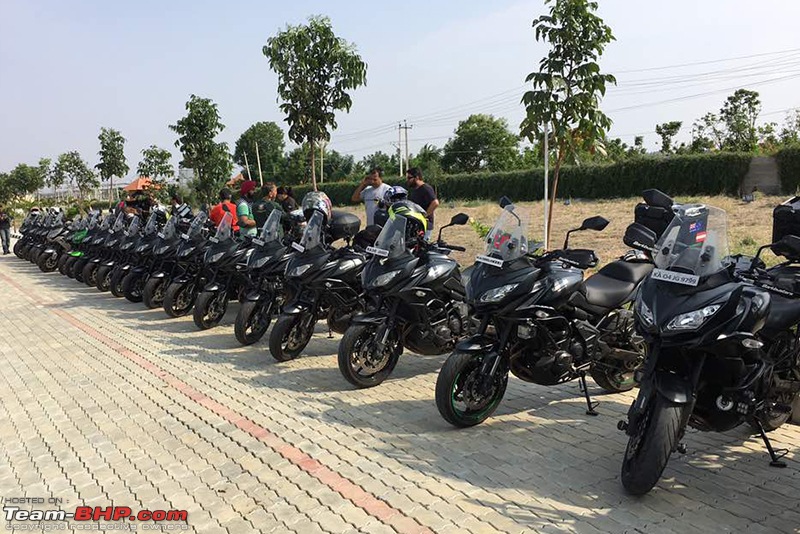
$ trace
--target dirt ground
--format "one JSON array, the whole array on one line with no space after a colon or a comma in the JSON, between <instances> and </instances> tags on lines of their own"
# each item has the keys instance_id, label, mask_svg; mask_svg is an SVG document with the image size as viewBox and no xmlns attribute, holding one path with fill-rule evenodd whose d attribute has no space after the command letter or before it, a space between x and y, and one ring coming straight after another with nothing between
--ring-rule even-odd
<instances>
[{"instance_id":1,"label":"dirt ground","mask_svg":"<svg viewBox=\"0 0 800 534\"><path fill-rule=\"evenodd\" d=\"M551 232L551 248L561 246L567 230L580 226L584 218L602 214L610 223L603 232L587 231L573 234L569 242L574 248L593 248L601 260L600 266L617 258L630 249L621 242L625 229L633 220L634 207L641 199L632 198L609 200L573 200L566 206L564 200L557 202L553 216L553 228ZM679 202L699 202L725 210L728 216L729 247L732 253L754 254L759 246L770 243L772 230L772 209L788 198L784 196L760 196L754 202L746 203L738 199L724 196L682 197L675 198ZM462 212L470 216L471 221L477 221L491 227L501 210L497 203L477 201L454 202L446 201L436 211L434 234L455 214ZM471 265L476 255L483 252L483 243L472 225L446 228L441 236L445 241L466 247L467 252L453 252L452 256L463 266ZM542 241L543 223L543 203L539 201L518 204L525 210L530 221L529 240ZM344 209L355 213L365 220L363 206L351 206ZM763 257L768 264L773 264L780 260L767 251Z\"/></svg>"}]
</instances>

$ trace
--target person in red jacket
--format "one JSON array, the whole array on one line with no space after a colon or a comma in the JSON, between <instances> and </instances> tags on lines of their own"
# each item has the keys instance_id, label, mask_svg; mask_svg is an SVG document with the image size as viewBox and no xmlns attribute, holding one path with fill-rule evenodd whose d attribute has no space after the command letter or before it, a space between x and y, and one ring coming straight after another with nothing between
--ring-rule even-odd
<instances>
[{"instance_id":1,"label":"person in red jacket","mask_svg":"<svg viewBox=\"0 0 800 534\"><path fill-rule=\"evenodd\" d=\"M217 227L222 220L226 212L223 206L227 206L227 211L232 215L232 228L234 232L238 232L239 228L238 223L238 219L236 213L236 205L231 202L231 190L224 188L219 192L220 203L213 206L208 216Z\"/></svg>"}]
</instances>

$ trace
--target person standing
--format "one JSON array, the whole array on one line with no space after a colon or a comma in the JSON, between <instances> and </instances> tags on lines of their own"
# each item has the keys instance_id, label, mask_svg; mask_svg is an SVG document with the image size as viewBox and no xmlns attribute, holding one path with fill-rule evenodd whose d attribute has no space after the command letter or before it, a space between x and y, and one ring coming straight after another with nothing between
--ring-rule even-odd
<instances>
[{"instance_id":1,"label":"person standing","mask_svg":"<svg viewBox=\"0 0 800 534\"><path fill-rule=\"evenodd\" d=\"M209 213L209 219L213 222L215 226L219 226L226 212L230 213L232 217L231 227L234 232L238 232L239 230L237 214L237 206L232 203L231 199L232 195L230 189L224 188L220 191L219 196L220 202L212 207Z\"/></svg>"},{"instance_id":2,"label":"person standing","mask_svg":"<svg viewBox=\"0 0 800 534\"><path fill-rule=\"evenodd\" d=\"M361 182L354 192L351 199L354 202L364 201L368 227L374 224L374 217L375 213L378 208L378 204L383 198L385 193L391 187L387 184L383 183L383 170L379 167L374 167L369 173Z\"/></svg>"},{"instance_id":3,"label":"person standing","mask_svg":"<svg viewBox=\"0 0 800 534\"><path fill-rule=\"evenodd\" d=\"M252 208L256 186L256 182L251 180L243 181L240 187L240 198L237 203L236 208L236 213L240 230L240 235L249 236L256 236L258 231Z\"/></svg>"},{"instance_id":4,"label":"person standing","mask_svg":"<svg viewBox=\"0 0 800 534\"><path fill-rule=\"evenodd\" d=\"M261 192L262 198L254 203L252 208L256 224L256 228L259 229L263 226L272 211L276 209L283 213L283 207L276 201L277 193L277 188L275 184L271 182L266 182L262 188Z\"/></svg>"},{"instance_id":5,"label":"person standing","mask_svg":"<svg viewBox=\"0 0 800 534\"><path fill-rule=\"evenodd\" d=\"M277 188L277 192L276 199L281 205L285 213L289 213L297 208L297 203L293 195L292 188L290 187L282 186Z\"/></svg>"},{"instance_id":6,"label":"person standing","mask_svg":"<svg viewBox=\"0 0 800 534\"><path fill-rule=\"evenodd\" d=\"M2 243L3 255L8 255L10 252L10 233L12 220L13 220L9 213L2 207L0 207L0 240Z\"/></svg>"},{"instance_id":7,"label":"person standing","mask_svg":"<svg viewBox=\"0 0 800 534\"><path fill-rule=\"evenodd\" d=\"M424 239L429 240L432 234L434 223L434 212L439 205L439 201L433 188L424 182L421 170L415 167L408 169L406 177L408 186L410 191L408 199L417 204L425 210L428 221L428 228Z\"/></svg>"}]
</instances>

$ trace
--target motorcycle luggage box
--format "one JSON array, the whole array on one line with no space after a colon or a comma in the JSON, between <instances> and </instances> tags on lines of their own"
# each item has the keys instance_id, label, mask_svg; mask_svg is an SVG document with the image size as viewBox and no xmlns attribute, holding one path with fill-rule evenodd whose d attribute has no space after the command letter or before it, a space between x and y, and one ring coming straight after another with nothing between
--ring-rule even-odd
<instances>
[{"instance_id":1,"label":"motorcycle luggage box","mask_svg":"<svg viewBox=\"0 0 800 534\"><path fill-rule=\"evenodd\" d=\"M787 235L791 235L800 236L800 196L794 196L776 207L773 211L773 223L772 242L777 243L782 238ZM770 247L776 255L783 256L792 261L800 260L800 257L797 257L788 250L778 245Z\"/></svg>"},{"instance_id":2,"label":"motorcycle luggage box","mask_svg":"<svg viewBox=\"0 0 800 534\"><path fill-rule=\"evenodd\" d=\"M655 206L651 206L645 203L638 203L634 210L634 222L641 224L652 230L656 233L656 240L658 240L666 229L673 218L673 213L671 209Z\"/></svg>"},{"instance_id":3,"label":"motorcycle luggage box","mask_svg":"<svg viewBox=\"0 0 800 534\"><path fill-rule=\"evenodd\" d=\"M332 213L329 230L332 240L345 239L352 239L359 231L361 223L360 218L354 214L343 211L334 210Z\"/></svg>"}]
</instances>

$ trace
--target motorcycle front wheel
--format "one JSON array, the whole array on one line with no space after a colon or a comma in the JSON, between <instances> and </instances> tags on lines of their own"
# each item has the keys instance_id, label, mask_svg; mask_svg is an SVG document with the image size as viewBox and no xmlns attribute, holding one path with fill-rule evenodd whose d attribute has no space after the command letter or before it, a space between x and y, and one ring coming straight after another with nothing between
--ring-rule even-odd
<instances>
[{"instance_id":1,"label":"motorcycle front wheel","mask_svg":"<svg viewBox=\"0 0 800 534\"><path fill-rule=\"evenodd\" d=\"M392 330L387 337L385 345L380 354L377 353L376 341L377 325L357 325L349 326L339 344L338 353L338 363L339 369L345 379L354 386L361 388L373 387L383 382L392 372L398 361L403 349L396 330Z\"/></svg>"},{"instance_id":2,"label":"motorcycle front wheel","mask_svg":"<svg viewBox=\"0 0 800 534\"><path fill-rule=\"evenodd\" d=\"M131 302L138 303L143 301L143 288L145 283L144 278L144 274L142 273L129 272L124 278L122 282L122 287L125 298Z\"/></svg>"},{"instance_id":3,"label":"motorcycle front wheel","mask_svg":"<svg viewBox=\"0 0 800 534\"><path fill-rule=\"evenodd\" d=\"M673 403L665 399L660 394L655 394L638 419L636 426L630 434L621 471L621 481L626 491L633 495L642 495L650 491L658 482L671 454L677 448L682 430L683 412L687 406Z\"/></svg>"},{"instance_id":4,"label":"motorcycle front wheel","mask_svg":"<svg viewBox=\"0 0 800 534\"><path fill-rule=\"evenodd\" d=\"M269 349L272 356L277 360L283 362L294 359L302 352L309 342L313 334L315 319L313 314L304 313L295 315L283 315L279 316L270 334Z\"/></svg>"},{"instance_id":5,"label":"motorcycle front wheel","mask_svg":"<svg viewBox=\"0 0 800 534\"><path fill-rule=\"evenodd\" d=\"M111 285L113 267L105 265L101 265L97 269L95 277L96 281L96 287L99 291L104 292L108 291Z\"/></svg>"},{"instance_id":6,"label":"motorcycle front wheel","mask_svg":"<svg viewBox=\"0 0 800 534\"><path fill-rule=\"evenodd\" d=\"M194 308L193 319L196 326L202 330L210 329L218 325L226 313L228 304L228 294L224 289L219 291L203 291L197 298Z\"/></svg>"},{"instance_id":7,"label":"motorcycle front wheel","mask_svg":"<svg viewBox=\"0 0 800 534\"><path fill-rule=\"evenodd\" d=\"M119 266L112 269L109 289L112 295L119 298L124 297L124 293L123 282L125 277L129 271L123 270L122 266Z\"/></svg>"},{"instance_id":8,"label":"motorcycle front wheel","mask_svg":"<svg viewBox=\"0 0 800 534\"><path fill-rule=\"evenodd\" d=\"M60 274L64 275L66 274L65 270L65 266L67 262L71 257L68 252L64 251L59 258L57 264L57 268Z\"/></svg>"},{"instance_id":9,"label":"motorcycle front wheel","mask_svg":"<svg viewBox=\"0 0 800 534\"><path fill-rule=\"evenodd\" d=\"M41 271L46 273L53 272L58 267L58 263L59 259L58 253L54 252L49 254L40 254L37 261L37 265Z\"/></svg>"},{"instance_id":10,"label":"motorcycle front wheel","mask_svg":"<svg viewBox=\"0 0 800 534\"><path fill-rule=\"evenodd\" d=\"M476 425L484 421L495 411L503 397L508 384L508 371L498 372L492 384L486 385L481 374L483 363L483 355L454 352L449 356L439 373L436 384L435 395L437 408L444 419L451 424L458 427L467 427Z\"/></svg>"},{"instance_id":11,"label":"motorcycle front wheel","mask_svg":"<svg viewBox=\"0 0 800 534\"><path fill-rule=\"evenodd\" d=\"M18 258L23 259L22 251L24 247L25 243L21 240L17 240L14 245L12 251L13 249L13 252Z\"/></svg>"},{"instance_id":12,"label":"motorcycle front wheel","mask_svg":"<svg viewBox=\"0 0 800 534\"><path fill-rule=\"evenodd\" d=\"M163 277L158 278L154 277L151 277L144 286L142 293L142 299L144 303L150 310L162 306L164 298L164 294L167 283Z\"/></svg>"},{"instance_id":13,"label":"motorcycle front wheel","mask_svg":"<svg viewBox=\"0 0 800 534\"><path fill-rule=\"evenodd\" d=\"M85 284L90 287L96 287L96 275L99 264L91 261L86 263L82 271L82 279Z\"/></svg>"},{"instance_id":14,"label":"motorcycle front wheel","mask_svg":"<svg viewBox=\"0 0 800 534\"><path fill-rule=\"evenodd\" d=\"M268 329L271 323L274 308L271 295L266 295L264 298L256 301L246 301L242 303L237 314L234 327L235 338L243 345L250 345L260 340Z\"/></svg>"},{"instance_id":15,"label":"motorcycle front wheel","mask_svg":"<svg viewBox=\"0 0 800 534\"><path fill-rule=\"evenodd\" d=\"M171 317L178 317L185 316L191 310L195 303L196 296L194 292L194 283L188 282L171 282L165 291L163 303L163 308L166 314Z\"/></svg>"}]
</instances>

